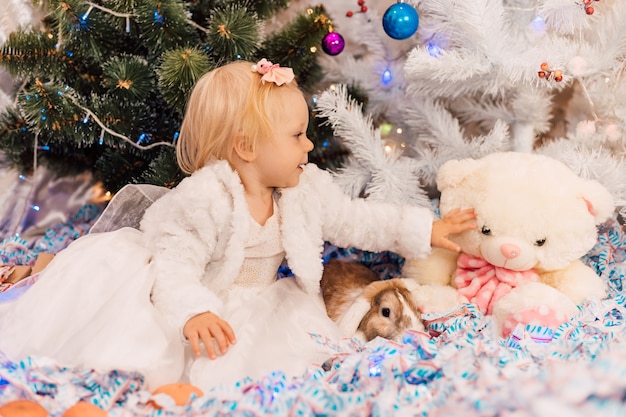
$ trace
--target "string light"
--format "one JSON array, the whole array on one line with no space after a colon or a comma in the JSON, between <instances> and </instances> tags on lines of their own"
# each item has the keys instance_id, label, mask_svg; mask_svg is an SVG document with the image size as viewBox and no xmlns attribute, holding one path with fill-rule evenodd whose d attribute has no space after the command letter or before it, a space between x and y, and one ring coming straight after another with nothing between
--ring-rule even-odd
<instances>
[{"instance_id":1,"label":"string light","mask_svg":"<svg viewBox=\"0 0 626 417\"><path fill-rule=\"evenodd\" d=\"M160 14L158 10L155 10L154 13L154 21L162 26L166 25L165 24L165 20L164 17Z\"/></svg>"},{"instance_id":2,"label":"string light","mask_svg":"<svg viewBox=\"0 0 626 417\"><path fill-rule=\"evenodd\" d=\"M384 85L388 85L392 80L392 74L390 70L388 69L386 69L383 73L381 80Z\"/></svg>"},{"instance_id":3,"label":"string light","mask_svg":"<svg viewBox=\"0 0 626 417\"><path fill-rule=\"evenodd\" d=\"M142 132L139 137L136 143L138 145L139 145L150 140L151 139L151 135L144 132Z\"/></svg>"},{"instance_id":4,"label":"string light","mask_svg":"<svg viewBox=\"0 0 626 417\"><path fill-rule=\"evenodd\" d=\"M90 5L87 11L81 18L82 20L86 20L93 9L95 7L92 5Z\"/></svg>"},{"instance_id":5,"label":"string light","mask_svg":"<svg viewBox=\"0 0 626 417\"><path fill-rule=\"evenodd\" d=\"M530 27L538 33L542 33L546 30L546 25L545 21L541 16L537 15L532 21L530 25Z\"/></svg>"},{"instance_id":6,"label":"string light","mask_svg":"<svg viewBox=\"0 0 626 417\"><path fill-rule=\"evenodd\" d=\"M437 45L433 43L429 43L427 47L428 54L432 57L439 57L442 53L442 52L438 45Z\"/></svg>"}]
</instances>

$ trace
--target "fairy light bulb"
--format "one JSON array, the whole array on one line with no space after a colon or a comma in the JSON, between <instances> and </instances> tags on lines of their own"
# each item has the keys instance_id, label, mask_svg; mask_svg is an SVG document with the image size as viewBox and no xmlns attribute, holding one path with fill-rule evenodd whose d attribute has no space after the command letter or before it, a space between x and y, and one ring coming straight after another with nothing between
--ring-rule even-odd
<instances>
[{"instance_id":1,"label":"fairy light bulb","mask_svg":"<svg viewBox=\"0 0 626 417\"><path fill-rule=\"evenodd\" d=\"M540 16L538 15L531 21L530 26L536 33L541 34L545 32L546 26L545 20Z\"/></svg>"},{"instance_id":2,"label":"fairy light bulb","mask_svg":"<svg viewBox=\"0 0 626 417\"><path fill-rule=\"evenodd\" d=\"M393 78L391 71L388 69L386 69L383 73L381 80L384 85L388 85L390 84Z\"/></svg>"},{"instance_id":3,"label":"fairy light bulb","mask_svg":"<svg viewBox=\"0 0 626 417\"><path fill-rule=\"evenodd\" d=\"M438 45L437 45L433 43L429 43L427 47L428 54L432 57L436 57L435 58L441 55L441 50Z\"/></svg>"},{"instance_id":4,"label":"fairy light bulb","mask_svg":"<svg viewBox=\"0 0 626 417\"><path fill-rule=\"evenodd\" d=\"M83 21L86 20L93 9L94 7L91 5L86 12L86 13L83 14L81 18Z\"/></svg>"}]
</instances>

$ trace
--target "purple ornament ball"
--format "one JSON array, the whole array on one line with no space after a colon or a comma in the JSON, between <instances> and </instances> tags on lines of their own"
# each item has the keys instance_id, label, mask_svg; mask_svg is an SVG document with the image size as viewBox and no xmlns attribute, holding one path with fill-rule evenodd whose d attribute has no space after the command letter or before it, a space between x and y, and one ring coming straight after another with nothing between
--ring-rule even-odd
<instances>
[{"instance_id":1,"label":"purple ornament ball","mask_svg":"<svg viewBox=\"0 0 626 417\"><path fill-rule=\"evenodd\" d=\"M345 46L345 42L343 38L339 33L335 32L330 32L325 35L322 41L322 50L329 55L333 56L337 55L342 52Z\"/></svg>"}]
</instances>

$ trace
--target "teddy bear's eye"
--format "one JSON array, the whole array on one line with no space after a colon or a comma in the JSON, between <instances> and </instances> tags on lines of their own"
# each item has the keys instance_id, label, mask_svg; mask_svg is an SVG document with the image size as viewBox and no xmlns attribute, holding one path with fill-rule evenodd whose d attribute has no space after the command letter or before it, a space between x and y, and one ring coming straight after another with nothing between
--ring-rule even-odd
<instances>
[{"instance_id":1,"label":"teddy bear's eye","mask_svg":"<svg viewBox=\"0 0 626 417\"><path fill-rule=\"evenodd\" d=\"M390 318L390 309L388 308L382 308L381 312L383 316L388 318L389 316Z\"/></svg>"},{"instance_id":2,"label":"teddy bear's eye","mask_svg":"<svg viewBox=\"0 0 626 417\"><path fill-rule=\"evenodd\" d=\"M540 247L544 245L546 241L546 239L544 238L542 239L540 239L535 241L535 245Z\"/></svg>"},{"instance_id":3,"label":"teddy bear's eye","mask_svg":"<svg viewBox=\"0 0 626 417\"><path fill-rule=\"evenodd\" d=\"M485 235L491 235L491 231L488 227L484 226L482 226L481 233Z\"/></svg>"}]
</instances>

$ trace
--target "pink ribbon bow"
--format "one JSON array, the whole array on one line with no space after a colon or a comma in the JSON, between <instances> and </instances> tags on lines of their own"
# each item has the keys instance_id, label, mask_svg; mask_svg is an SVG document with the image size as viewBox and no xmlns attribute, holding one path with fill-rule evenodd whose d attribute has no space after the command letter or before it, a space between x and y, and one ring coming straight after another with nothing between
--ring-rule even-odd
<instances>
[{"instance_id":1,"label":"pink ribbon bow","mask_svg":"<svg viewBox=\"0 0 626 417\"><path fill-rule=\"evenodd\" d=\"M283 84L291 82L295 77L292 69L287 67L282 67L278 64L274 64L266 59L264 58L251 67L252 71L256 72L263 75L261 79L263 84L266 82L273 82L280 87Z\"/></svg>"},{"instance_id":2,"label":"pink ribbon bow","mask_svg":"<svg viewBox=\"0 0 626 417\"><path fill-rule=\"evenodd\" d=\"M482 313L492 314L493 308L493 304L521 283L528 282L537 281L539 278L538 274L532 269L524 271L516 271L501 267L494 266L483 259L462 253L457 260L457 267L455 281L459 294L465 297L471 302L477 305Z\"/></svg>"}]
</instances>

